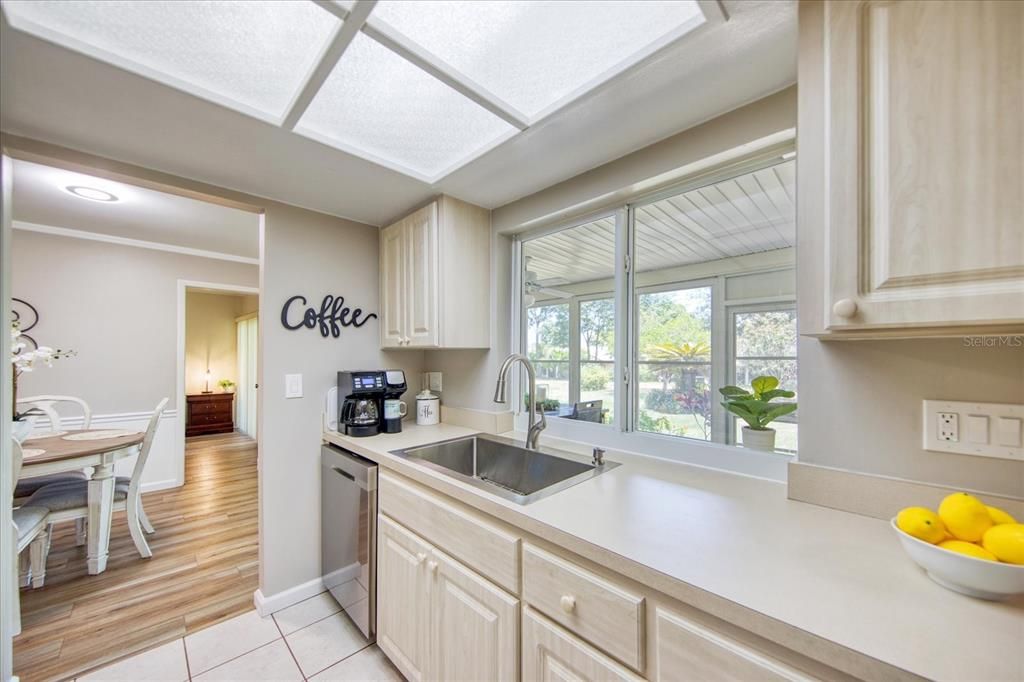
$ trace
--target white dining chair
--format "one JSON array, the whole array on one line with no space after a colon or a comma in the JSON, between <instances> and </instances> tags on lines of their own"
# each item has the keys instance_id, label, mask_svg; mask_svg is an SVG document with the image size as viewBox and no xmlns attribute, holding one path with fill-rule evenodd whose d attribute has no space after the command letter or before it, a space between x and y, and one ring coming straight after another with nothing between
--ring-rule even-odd
<instances>
[{"instance_id":1,"label":"white dining chair","mask_svg":"<svg viewBox=\"0 0 1024 682\"><path fill-rule=\"evenodd\" d=\"M143 510L140 491L142 474L151 449L161 416L169 400L165 397L156 407L151 417L132 472L131 477L116 477L114 487L113 511L126 511L129 530L133 541L140 555L145 558L153 556L143 534L156 532ZM78 480L47 485L32 494L26 504L47 507L50 523L88 519L88 480Z\"/></svg>"},{"instance_id":2,"label":"white dining chair","mask_svg":"<svg viewBox=\"0 0 1024 682\"><path fill-rule=\"evenodd\" d=\"M49 544L49 508L33 505L14 508L12 512L12 519L15 530L9 568L13 573L16 586L20 588L23 581L21 576L22 552L29 547L28 571L31 576L31 584L33 588L40 587L44 584L46 569L46 556ZM12 468L13 480L17 481L23 463L23 452L19 442L12 438ZM20 633L20 598L17 588L13 593L14 609L14 634Z\"/></svg>"},{"instance_id":3,"label":"white dining chair","mask_svg":"<svg viewBox=\"0 0 1024 682\"><path fill-rule=\"evenodd\" d=\"M74 404L82 411L82 429L90 429L92 412L87 402L75 396L49 395L39 395L19 398L16 403L19 408L24 409L34 408L44 413L50 422L50 431L55 432L64 431L64 424L60 415L56 408L60 403ZM18 482L13 496L16 502L27 499L32 493L46 485L86 479L85 473L79 473L66 472L28 478Z\"/></svg>"}]
</instances>

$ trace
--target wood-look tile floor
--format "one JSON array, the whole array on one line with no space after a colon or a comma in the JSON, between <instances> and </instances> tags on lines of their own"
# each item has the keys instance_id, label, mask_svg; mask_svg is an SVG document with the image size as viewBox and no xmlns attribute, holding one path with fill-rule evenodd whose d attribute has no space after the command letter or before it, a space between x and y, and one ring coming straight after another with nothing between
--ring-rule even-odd
<instances>
[{"instance_id":1,"label":"wood-look tile floor","mask_svg":"<svg viewBox=\"0 0 1024 682\"><path fill-rule=\"evenodd\" d=\"M187 439L185 483L181 488L144 494L142 503L157 532L146 537L154 555L149 559L140 558L131 540L123 513L114 513L107 570L96 577L87 574L85 548L74 545L74 522L56 525L43 589L21 589L22 633L14 640L14 672L24 682L68 679L118 659L182 637L253 609L253 594L258 585L257 449L254 440L237 433Z\"/></svg>"}]
</instances>

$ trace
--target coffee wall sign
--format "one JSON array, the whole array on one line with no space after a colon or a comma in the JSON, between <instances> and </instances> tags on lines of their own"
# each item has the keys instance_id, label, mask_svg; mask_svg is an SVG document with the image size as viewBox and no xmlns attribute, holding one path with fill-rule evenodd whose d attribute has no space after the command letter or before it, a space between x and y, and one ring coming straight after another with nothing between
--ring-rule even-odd
<instances>
[{"instance_id":1,"label":"coffee wall sign","mask_svg":"<svg viewBox=\"0 0 1024 682\"><path fill-rule=\"evenodd\" d=\"M343 327L361 327L369 321L378 317L375 313L365 314L361 308L352 308L345 305L345 298L341 296L325 295L318 309L307 305L307 299L301 295L296 295L287 299L281 311L281 323L288 330L298 330L303 328L314 329L318 327L322 337L333 336L339 338Z\"/></svg>"}]
</instances>

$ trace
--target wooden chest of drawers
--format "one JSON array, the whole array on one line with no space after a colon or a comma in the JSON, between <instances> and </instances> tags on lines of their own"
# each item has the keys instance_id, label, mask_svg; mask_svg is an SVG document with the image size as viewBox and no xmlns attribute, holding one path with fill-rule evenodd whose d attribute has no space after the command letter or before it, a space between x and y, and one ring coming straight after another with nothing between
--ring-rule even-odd
<instances>
[{"instance_id":1,"label":"wooden chest of drawers","mask_svg":"<svg viewBox=\"0 0 1024 682\"><path fill-rule=\"evenodd\" d=\"M209 393L187 395L187 415L186 436L191 436L232 432L234 428L233 421L233 393Z\"/></svg>"}]
</instances>

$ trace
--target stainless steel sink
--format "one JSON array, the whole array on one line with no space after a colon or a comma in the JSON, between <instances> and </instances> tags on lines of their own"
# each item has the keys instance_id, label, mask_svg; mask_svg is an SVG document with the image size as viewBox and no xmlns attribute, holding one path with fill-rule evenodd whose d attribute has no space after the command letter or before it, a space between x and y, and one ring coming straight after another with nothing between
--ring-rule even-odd
<instances>
[{"instance_id":1,"label":"stainless steel sink","mask_svg":"<svg viewBox=\"0 0 1024 682\"><path fill-rule=\"evenodd\" d=\"M487 435L477 435L391 452L394 454L521 505L525 505L575 485L616 467L618 463L605 461L597 466L588 458L570 453L550 450L545 451L529 450L508 439Z\"/></svg>"}]
</instances>

